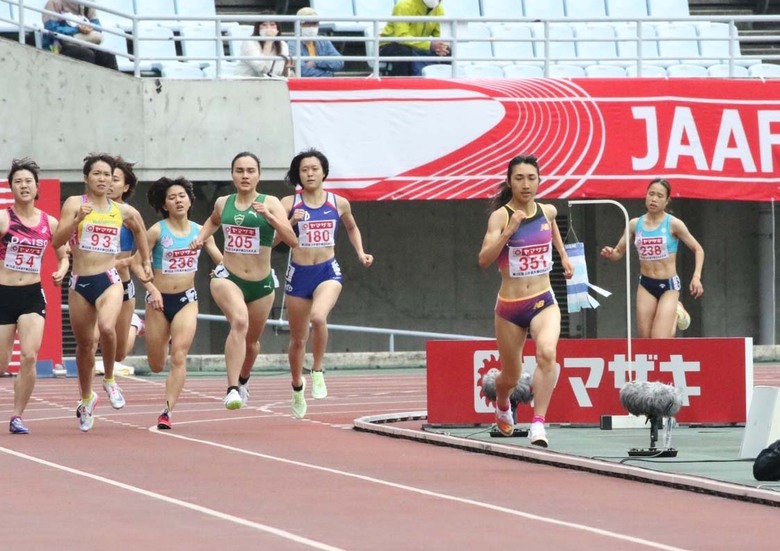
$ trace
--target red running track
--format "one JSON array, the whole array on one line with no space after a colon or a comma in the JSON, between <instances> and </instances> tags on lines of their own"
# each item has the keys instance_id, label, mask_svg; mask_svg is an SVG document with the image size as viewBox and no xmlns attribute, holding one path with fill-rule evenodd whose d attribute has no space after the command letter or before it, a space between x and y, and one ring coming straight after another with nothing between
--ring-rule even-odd
<instances>
[{"instance_id":1,"label":"red running track","mask_svg":"<svg viewBox=\"0 0 780 551\"><path fill-rule=\"evenodd\" d=\"M81 434L74 414L77 383L72 379L40 379L26 416L31 435L0 435L0 483L4 504L4 528L0 534L0 549L187 549L511 549L776 549L778 509L647 484L353 431L352 420L364 415L425 410L425 375L416 373L335 374L328 377L329 398L309 403L308 419L301 421L289 417L289 376L255 376L249 408L230 412L221 407L224 378L190 378L173 419L173 431L162 433L152 428L161 407L163 379L129 378L120 381L129 405L120 411L111 410L102 394L93 430ZM3 378L0 382L0 411L10 417L13 380Z\"/></svg>"}]
</instances>

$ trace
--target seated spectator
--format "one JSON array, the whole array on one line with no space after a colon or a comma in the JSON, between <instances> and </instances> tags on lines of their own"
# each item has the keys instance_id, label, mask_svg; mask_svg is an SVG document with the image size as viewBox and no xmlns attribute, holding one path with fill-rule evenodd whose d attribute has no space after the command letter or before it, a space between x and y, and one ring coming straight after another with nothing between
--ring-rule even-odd
<instances>
[{"instance_id":1,"label":"seated spectator","mask_svg":"<svg viewBox=\"0 0 780 551\"><path fill-rule=\"evenodd\" d=\"M380 42L379 56L448 56L450 51L448 43L438 40L428 41L388 42ZM408 38L417 37L440 38L440 23L420 22L389 21L381 32L380 37ZM444 16L444 11L441 0L400 0L395 4L392 14L394 16ZM421 76L423 67L437 62L432 60L411 62L395 61L389 62L390 68L386 73L391 76Z\"/></svg>"},{"instance_id":2,"label":"seated spectator","mask_svg":"<svg viewBox=\"0 0 780 551\"><path fill-rule=\"evenodd\" d=\"M237 71L237 75L248 76L286 77L293 76L293 65L288 46L285 41L261 40L244 40L239 55L252 59L241 59ZM280 34L277 21L262 20L255 23L251 37L270 38L276 37ZM271 10L260 11L260 16L275 16L275 12Z\"/></svg>"},{"instance_id":3,"label":"seated spectator","mask_svg":"<svg viewBox=\"0 0 780 551\"><path fill-rule=\"evenodd\" d=\"M69 57L117 70L117 61L114 54L92 48L89 44L100 44L103 38L102 33L93 28L100 25L96 10L92 7L87 7L76 1L60 0L50 0L44 5L44 10L57 13L61 16L45 13L41 14L45 30L72 37L81 43L57 39L53 34L44 33L42 45L43 49L58 52Z\"/></svg>"},{"instance_id":4,"label":"seated spectator","mask_svg":"<svg viewBox=\"0 0 780 551\"><path fill-rule=\"evenodd\" d=\"M301 22L302 50L302 55L318 58L301 62L301 77L333 77L334 73L343 69L344 63L339 52L329 40L306 40L304 39L317 36L319 31L319 22L310 20ZM312 8L306 7L298 10L297 15L303 17L315 17L319 14ZM290 52L293 58L298 57L298 41L290 41Z\"/></svg>"}]
</instances>

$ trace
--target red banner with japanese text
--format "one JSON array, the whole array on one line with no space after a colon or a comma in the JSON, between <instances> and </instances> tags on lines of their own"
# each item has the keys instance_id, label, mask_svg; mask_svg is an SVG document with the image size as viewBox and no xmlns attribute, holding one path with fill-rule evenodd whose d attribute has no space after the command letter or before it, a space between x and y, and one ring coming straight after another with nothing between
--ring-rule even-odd
<instances>
[{"instance_id":1,"label":"red banner with japanese text","mask_svg":"<svg viewBox=\"0 0 780 551\"><path fill-rule=\"evenodd\" d=\"M530 153L539 156L542 176L539 198L643 198L650 179L663 176L673 182L673 197L705 199L764 201L780 199L780 81L752 79L473 79L385 79L295 79L289 80L296 150L317 147L329 157L331 171L325 186L355 200L473 199L489 197L503 178L508 161L515 155Z\"/></svg>"},{"instance_id":2,"label":"red banner with japanese text","mask_svg":"<svg viewBox=\"0 0 780 551\"><path fill-rule=\"evenodd\" d=\"M619 392L627 380L656 381L672 384L683 393L683 406L676 416L679 422L713 424L746 422L753 386L752 338L678 338L674 339L632 339L632 363L627 362L627 341L623 339L561 339L557 351L558 378L546 419L553 423L598 424L602 415L628 415L619 400ZM482 378L492 370L501 369L495 340L474 341L428 341L427 346L427 387L428 423L435 425L488 424L494 422L494 404L486 398L481 385ZM534 342L530 339L523 349L523 370L532 373L536 367ZM518 420L530 422L532 416L530 405L519 406Z\"/></svg>"},{"instance_id":3,"label":"red banner with japanese text","mask_svg":"<svg viewBox=\"0 0 780 551\"><path fill-rule=\"evenodd\" d=\"M41 281L47 304L44 335L38 357L39 361L50 361L54 364L62 363L62 302L61 287L55 287L52 281L51 274L56 271L57 263L56 257L53 249L49 246L44 253L41 270ZM42 211L58 219L60 215L60 181L55 179L40 179L39 184L39 197L35 204ZM5 209L13 205L13 197L7 181L0 181L0 208ZM14 340L14 346L8 372L13 374L19 371L19 345L18 336Z\"/></svg>"}]
</instances>

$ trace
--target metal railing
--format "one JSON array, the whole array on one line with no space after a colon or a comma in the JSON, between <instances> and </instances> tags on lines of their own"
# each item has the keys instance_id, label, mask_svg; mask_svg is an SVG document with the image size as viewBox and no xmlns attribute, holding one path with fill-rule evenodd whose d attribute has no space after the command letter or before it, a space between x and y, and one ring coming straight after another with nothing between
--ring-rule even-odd
<instances>
[{"instance_id":1,"label":"metal railing","mask_svg":"<svg viewBox=\"0 0 780 551\"><path fill-rule=\"evenodd\" d=\"M387 62L433 61L451 64L451 76L457 76L464 66L475 64L524 64L540 66L545 76L549 76L551 67L557 64L623 64L636 66L637 76L642 76L642 66L691 61L700 64L709 61L725 63L729 66L728 76L736 76L736 67L766 62L780 64L780 53L741 55L741 46L762 43L780 42L780 34L740 35L738 25L775 24L780 28L780 16L771 15L735 16L690 16L684 19L653 17L637 19L596 18L567 18L540 20L525 17L468 19L449 17L389 17L369 20L359 17L315 17L242 15L220 15L209 18L183 15L147 17L119 12L95 2L85 0L80 3L98 10L98 14L107 13L126 19L131 23L125 28L102 26L97 30L120 37L132 45L132 52L140 52L139 41L182 41L183 37L141 38L139 28L151 22L174 28L189 24L207 25L214 28L213 36L185 39L192 41L207 41L219 44L213 56L190 57L181 55L143 57L132 53L115 51L99 46L91 46L129 60L133 66L133 75L140 76L145 65L152 61L156 70L167 63L196 62L202 65L213 65L217 77L227 75L236 62L254 59L274 59L269 57L249 57L229 54L230 43L261 39L236 32L238 28L263 20L292 25L292 34L271 39L295 43L300 54L294 58L298 75L303 63L316 58L305 55L306 49L301 47L304 41L334 40L344 44L361 43L367 54L341 56L344 62L365 62L370 69L370 75L379 76ZM556 44L578 42L578 37L557 37L550 31L559 25L608 25L627 24L636 26L636 36L626 37L586 38L587 43L611 42L615 45L633 43L637 55L616 55L615 59L589 58L584 51L569 57L551 58L550 53ZM379 45L392 42L401 43L431 39L427 37L392 38L378 36L387 21L430 21L440 23L445 40L452 44L449 56L379 56ZM728 41L728 55L716 58L682 58L675 56L648 56L644 51L647 45L667 41L687 41L699 43ZM668 22L699 24L707 22L730 24L729 37L667 37L650 36L650 29ZM515 41L533 42L535 55L525 58L498 58L492 55L471 55L463 45L486 42L490 44ZM468 26L473 24L488 25L532 25L537 29L531 40L475 36ZM42 14L49 13L22 0L5 0L16 7L19 21L0 18L2 22L19 24L18 40L24 44L28 32L36 35L36 45L40 46L40 37L46 32L39 21L26 21L24 8ZM364 32L333 36L301 37L301 22L314 20L325 26L337 23L350 23ZM55 39L66 42L76 42L73 37L53 33Z\"/></svg>"}]
</instances>

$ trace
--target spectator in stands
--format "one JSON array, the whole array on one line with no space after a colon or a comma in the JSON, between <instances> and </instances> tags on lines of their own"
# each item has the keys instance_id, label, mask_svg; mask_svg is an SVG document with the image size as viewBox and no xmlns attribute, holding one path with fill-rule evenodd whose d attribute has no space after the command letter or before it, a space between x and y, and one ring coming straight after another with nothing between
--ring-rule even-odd
<instances>
[{"instance_id":1,"label":"spectator in stands","mask_svg":"<svg viewBox=\"0 0 780 551\"><path fill-rule=\"evenodd\" d=\"M36 364L44 333L46 301L41 284L42 257L58 224L57 219L35 207L39 186L38 165L29 158L13 160L7 180L13 196L13 206L0 210L0 377L4 374L11 359L15 335L18 331L20 354L19 372L14 384L14 402L8 430L13 434L25 434L29 432L21 417L30 399L36 380ZM60 286L69 266L65 244L56 249L58 261L57 270L50 275L55 286Z\"/></svg>"},{"instance_id":2,"label":"spectator in stands","mask_svg":"<svg viewBox=\"0 0 780 551\"><path fill-rule=\"evenodd\" d=\"M285 41L277 40L266 40L270 38L274 38L280 35L278 22L268 20L260 20L255 23L251 37L259 37L260 39L251 39L243 41L241 48L241 56L249 58L240 60L237 74L245 76L272 77L286 77L293 76L293 64L288 45ZM275 12L271 10L262 10L260 16L275 16Z\"/></svg>"},{"instance_id":3,"label":"spectator in stands","mask_svg":"<svg viewBox=\"0 0 780 551\"><path fill-rule=\"evenodd\" d=\"M379 56L426 56L430 58L437 56L448 56L450 52L448 43L436 39L441 36L440 23L424 22L417 22L389 21L380 34L381 37L405 38L418 37L430 37L431 40L410 41L402 42L380 42ZM400 0L394 7L392 16L444 16L444 11L441 0ZM389 62L390 69L386 73L391 76L421 76L423 67L437 62L431 59L425 61L403 62L395 61Z\"/></svg>"},{"instance_id":4,"label":"spectator in stands","mask_svg":"<svg viewBox=\"0 0 780 551\"><path fill-rule=\"evenodd\" d=\"M276 285L270 262L272 245L275 235L291 247L297 247L298 241L279 199L256 191L260 180L260 160L251 152L241 152L235 156L231 164L231 173L236 193L217 198L213 211L190 246L194 249L201 249L221 225L224 236L223 262L215 268L210 285L211 295L227 319L230 329L225 346L225 361L228 385L223 404L230 410L238 409L247 404L249 396L248 383L254 363L260 351L259 340L273 305Z\"/></svg>"},{"instance_id":5,"label":"spectator in stands","mask_svg":"<svg viewBox=\"0 0 780 551\"><path fill-rule=\"evenodd\" d=\"M301 77L333 77L334 73L343 69L344 63L339 52L329 40L306 40L309 38L318 36L319 24L316 20L301 21L301 33L302 39L299 43L303 45L302 55L317 58L303 61L301 65ZM315 17L319 15L313 8L305 7L298 10L297 15L303 17ZM299 56L297 40L292 40L290 46L291 57L295 58Z\"/></svg>"},{"instance_id":6,"label":"spectator in stands","mask_svg":"<svg viewBox=\"0 0 780 551\"><path fill-rule=\"evenodd\" d=\"M45 5L44 9L57 14L43 13L42 18L45 30L52 31L44 33L42 45L43 49L54 51L70 57L112 69L118 69L116 55L93 48L89 44L100 44L103 38L101 33L94 28L101 25L95 9L82 5L78 2L65 0L49 0ZM56 36L50 33L56 33L74 38L77 42L66 40L58 40Z\"/></svg>"}]
</instances>

